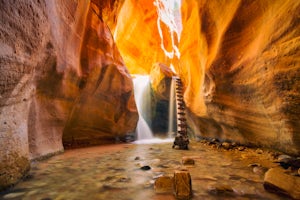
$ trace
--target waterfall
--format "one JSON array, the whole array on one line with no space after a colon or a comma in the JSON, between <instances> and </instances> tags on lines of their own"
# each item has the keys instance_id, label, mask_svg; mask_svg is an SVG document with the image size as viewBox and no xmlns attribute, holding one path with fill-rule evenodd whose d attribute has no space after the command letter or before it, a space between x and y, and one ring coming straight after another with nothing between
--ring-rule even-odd
<instances>
[{"instance_id":1,"label":"waterfall","mask_svg":"<svg viewBox=\"0 0 300 200\"><path fill-rule=\"evenodd\" d=\"M133 79L134 87L134 95L139 115L139 118L136 130L137 136L137 140L151 139L153 136L152 132L144 117L150 114L151 112L151 106L150 108L151 102L151 96L150 83L149 76L139 75L135 75L137 76Z\"/></svg>"},{"instance_id":2,"label":"waterfall","mask_svg":"<svg viewBox=\"0 0 300 200\"><path fill-rule=\"evenodd\" d=\"M169 107L168 122L168 133L169 137L171 137L175 131L174 129L174 125L175 109L175 91L174 84L175 86L174 81L172 77L170 87L169 103Z\"/></svg>"}]
</instances>

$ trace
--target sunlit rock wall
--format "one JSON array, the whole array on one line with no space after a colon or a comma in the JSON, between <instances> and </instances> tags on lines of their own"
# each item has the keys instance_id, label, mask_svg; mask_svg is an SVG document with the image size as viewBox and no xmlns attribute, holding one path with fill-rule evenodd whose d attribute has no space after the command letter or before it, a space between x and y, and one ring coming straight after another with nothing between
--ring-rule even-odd
<instances>
[{"instance_id":1,"label":"sunlit rock wall","mask_svg":"<svg viewBox=\"0 0 300 200\"><path fill-rule=\"evenodd\" d=\"M44 1L18 0L16 1L0 1L0 132L0 189L16 182L29 168L29 160L43 157L63 150L62 140L63 134L68 144L80 144L83 139L85 144L109 142L130 132L134 132L138 117L132 91L132 81L115 45L110 31L101 19L101 13L99 7L89 1Z\"/></svg>"},{"instance_id":2,"label":"sunlit rock wall","mask_svg":"<svg viewBox=\"0 0 300 200\"><path fill-rule=\"evenodd\" d=\"M200 49L201 61L201 66L205 71L205 81L203 87L206 113L195 117L196 126L202 136L215 137L274 148L290 153L300 154L300 127L299 123L300 115L300 50L300 20L299 16L300 8L300 1L258 1L199 1L199 7L201 40L207 43Z\"/></svg>"},{"instance_id":3,"label":"sunlit rock wall","mask_svg":"<svg viewBox=\"0 0 300 200\"><path fill-rule=\"evenodd\" d=\"M184 100L191 113L190 125L196 134L207 137L216 137L220 139L227 139L248 144L260 145L277 149L290 153L299 154L300 148L300 128L298 123L300 114L299 79L300 75L299 68L299 6L300 2L291 0L285 1L262 1L256 0L252 1L182 0L182 17L183 29L179 46L181 54L180 60L168 60L160 48L160 39L157 29L157 14L153 2L126 0L120 10L114 34L118 46L131 73L149 73L154 62L161 62L168 65L172 62L184 85ZM170 38L167 27L162 23L165 47L170 48Z\"/></svg>"},{"instance_id":4,"label":"sunlit rock wall","mask_svg":"<svg viewBox=\"0 0 300 200\"><path fill-rule=\"evenodd\" d=\"M200 64L206 60L201 60L202 50L206 46L206 42L201 39L199 10L197 1L193 0L187 1L182 1L182 17L183 29L179 46L181 56L179 60L176 56L172 59L167 57L161 47L161 40L157 26L157 11L152 1L142 0L143 1L126 0L119 12L117 23L113 27L115 40L126 65L131 73L145 74L149 74L153 65L158 62L166 64L168 67L172 63L184 82L186 93L185 91L184 97L188 106L198 115L204 114L206 110L204 103L202 88L204 80L204 67ZM165 23L160 22L163 38L163 44L167 51L172 51L170 31Z\"/></svg>"},{"instance_id":5,"label":"sunlit rock wall","mask_svg":"<svg viewBox=\"0 0 300 200\"><path fill-rule=\"evenodd\" d=\"M153 4L153 1L145 0L138 1L132 0L125 0L119 12L116 24L113 26L114 32L114 37L121 54L128 69L132 74L149 74L154 63L159 62L166 63L170 61L168 61L160 47L161 42L159 36L157 25L157 15L155 7ZM167 31L166 27L163 27L165 37L167 38L165 41L165 46L170 46L169 35Z\"/></svg>"}]
</instances>

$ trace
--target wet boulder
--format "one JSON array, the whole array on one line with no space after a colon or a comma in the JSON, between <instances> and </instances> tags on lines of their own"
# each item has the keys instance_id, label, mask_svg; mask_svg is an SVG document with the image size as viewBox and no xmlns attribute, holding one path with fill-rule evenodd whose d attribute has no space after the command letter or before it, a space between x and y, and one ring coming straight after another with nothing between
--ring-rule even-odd
<instances>
[{"instance_id":1,"label":"wet boulder","mask_svg":"<svg viewBox=\"0 0 300 200\"><path fill-rule=\"evenodd\" d=\"M270 168L266 173L264 179L264 187L267 191L284 195L291 197L295 199L300 199L300 178L296 176L288 175L290 174L285 173L286 171L280 168Z\"/></svg>"}]
</instances>

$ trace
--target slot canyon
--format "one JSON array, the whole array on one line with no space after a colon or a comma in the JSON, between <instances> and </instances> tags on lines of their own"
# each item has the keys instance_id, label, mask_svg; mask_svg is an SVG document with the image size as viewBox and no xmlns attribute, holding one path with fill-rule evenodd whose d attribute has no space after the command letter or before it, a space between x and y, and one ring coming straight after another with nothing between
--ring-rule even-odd
<instances>
[{"instance_id":1,"label":"slot canyon","mask_svg":"<svg viewBox=\"0 0 300 200\"><path fill-rule=\"evenodd\" d=\"M76 0L0 0L0 199L137 199L253 199L300 199L300 15L300 1L293 0ZM177 105L183 106L186 125L184 131L189 143L188 150L172 148L174 138L180 131L175 95L182 101ZM140 124L142 119L159 142L149 143L139 142L139 133L144 134L147 130ZM181 191L182 184L188 179L186 173L190 174L191 187ZM138 87L145 84L148 92L138 97ZM148 77L140 82L138 77ZM169 186L170 179L173 185Z\"/></svg>"}]
</instances>

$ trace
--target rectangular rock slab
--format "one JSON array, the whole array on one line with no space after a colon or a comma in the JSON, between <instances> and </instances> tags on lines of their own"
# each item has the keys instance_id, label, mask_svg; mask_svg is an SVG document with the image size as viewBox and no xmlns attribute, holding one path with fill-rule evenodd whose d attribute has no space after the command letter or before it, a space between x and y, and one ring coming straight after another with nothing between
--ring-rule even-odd
<instances>
[{"instance_id":1,"label":"rectangular rock slab","mask_svg":"<svg viewBox=\"0 0 300 200\"><path fill-rule=\"evenodd\" d=\"M299 177L290 175L285 173L285 170L284 170L280 168L271 168L265 173L264 182L264 188L269 191L282 194L287 195L295 199L300 199L300 179Z\"/></svg>"},{"instance_id":2,"label":"rectangular rock slab","mask_svg":"<svg viewBox=\"0 0 300 200\"><path fill-rule=\"evenodd\" d=\"M176 170L174 173L174 194L177 199L183 200L187 200L191 198L192 196L192 185L190 173L187 171L182 171Z\"/></svg>"}]
</instances>

